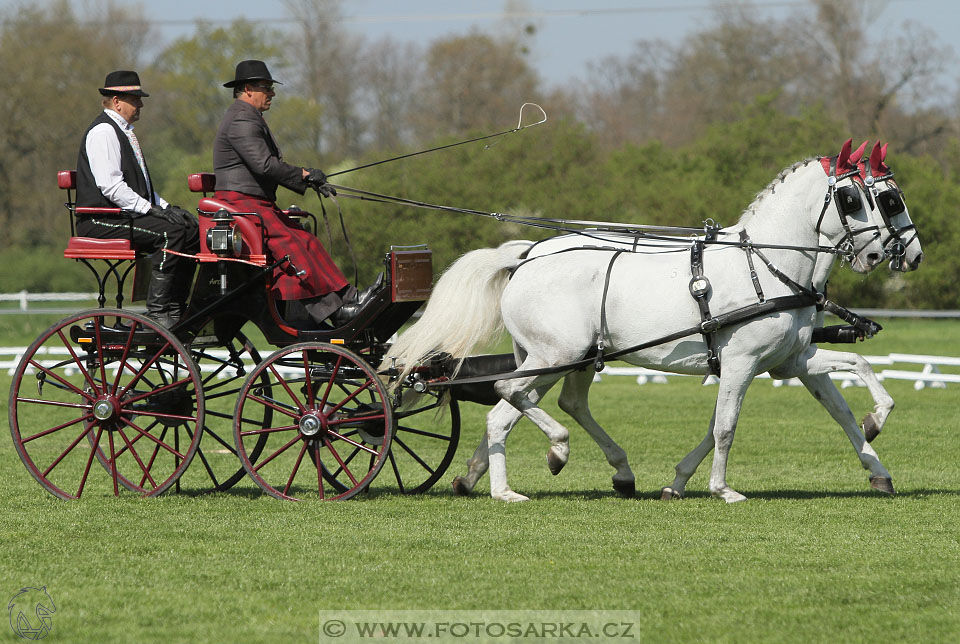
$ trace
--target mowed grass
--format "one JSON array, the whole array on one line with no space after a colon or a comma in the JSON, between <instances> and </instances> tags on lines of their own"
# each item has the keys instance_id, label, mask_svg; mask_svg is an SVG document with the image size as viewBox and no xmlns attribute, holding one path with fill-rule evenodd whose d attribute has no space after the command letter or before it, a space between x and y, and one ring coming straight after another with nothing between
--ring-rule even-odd
<instances>
[{"instance_id":1,"label":"mowed grass","mask_svg":"<svg viewBox=\"0 0 960 644\"><path fill-rule=\"evenodd\" d=\"M545 460L547 440L524 420L509 437L507 457L511 485L533 501L509 506L490 500L485 477L471 498L452 497L448 486L480 440L486 408L464 404L461 448L444 481L424 496L401 496L382 475L367 494L345 503L286 503L262 495L247 481L219 495L167 495L154 499L109 496L104 470L79 502L62 502L44 491L26 472L9 439L0 442L1 591L12 597L22 586L46 586L57 605L50 642L317 642L319 609L582 609L635 611L634 635L639 642L781 642L956 641L960 635L960 422L960 388L914 390L911 382L886 381L898 405L875 445L899 492L892 499L873 492L845 436L805 389L757 381L748 393L730 460L728 482L751 499L727 506L706 493L709 458L690 482L683 502L660 502L658 488L671 482L675 463L705 434L717 388L677 376L667 385L636 385L631 378L607 378L590 392L594 415L626 450L637 478L638 497L623 500L610 489L612 470L584 431L571 425L571 461L559 476L550 476ZM855 349L866 354L897 352L959 355L960 327L956 322L884 320L885 332ZM842 390L858 418L873 407L865 388ZM42 329L23 329L24 339L0 337L3 345L25 344ZM13 631L0 626L0 641L18 641ZM544 407L563 421L553 394ZM0 383L6 392L11 380L4 371Z\"/></svg>"}]
</instances>

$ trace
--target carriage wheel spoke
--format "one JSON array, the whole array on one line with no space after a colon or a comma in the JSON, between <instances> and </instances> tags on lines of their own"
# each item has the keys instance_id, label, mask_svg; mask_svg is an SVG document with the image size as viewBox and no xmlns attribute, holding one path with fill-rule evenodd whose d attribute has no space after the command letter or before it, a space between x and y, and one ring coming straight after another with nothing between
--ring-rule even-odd
<instances>
[{"instance_id":1,"label":"carriage wheel spoke","mask_svg":"<svg viewBox=\"0 0 960 644\"><path fill-rule=\"evenodd\" d=\"M90 394L77 387L63 378L56 372L43 365L35 360L29 359L29 364L55 380L74 393L91 401L95 398ZM91 379L87 378L91 381L91 387L96 391L96 386ZM51 401L49 404L56 404Z\"/></svg>"},{"instance_id":2,"label":"carriage wheel spoke","mask_svg":"<svg viewBox=\"0 0 960 644\"><path fill-rule=\"evenodd\" d=\"M265 428L240 432L241 437L264 434L286 431L297 430L299 425L288 425L286 426L280 426L269 428Z\"/></svg>"},{"instance_id":3,"label":"carriage wheel spoke","mask_svg":"<svg viewBox=\"0 0 960 644\"><path fill-rule=\"evenodd\" d=\"M79 422L83 422L88 421L92 418L92 414L88 413L83 416L77 418L73 420L65 422L60 425L48 429L26 438L21 438L21 443L26 443L63 429L74 425ZM84 436L81 433L81 438Z\"/></svg>"},{"instance_id":4,"label":"carriage wheel spoke","mask_svg":"<svg viewBox=\"0 0 960 644\"><path fill-rule=\"evenodd\" d=\"M186 457L175 449L164 442L138 426L134 423L126 419L123 419L124 423L142 436L149 439L155 443L180 459L184 459Z\"/></svg>"},{"instance_id":5,"label":"carriage wheel spoke","mask_svg":"<svg viewBox=\"0 0 960 644\"><path fill-rule=\"evenodd\" d=\"M297 434L289 441L269 456L260 462L254 467L254 471L258 471L275 458L287 450L291 446L299 440L301 440L301 436Z\"/></svg>"},{"instance_id":6,"label":"carriage wheel spoke","mask_svg":"<svg viewBox=\"0 0 960 644\"><path fill-rule=\"evenodd\" d=\"M302 403L296 395L291 389L285 378L280 375L276 368L275 364L271 364L269 368L272 374L273 374L277 381L290 397L292 401L296 406L297 410L302 414L304 410L304 407Z\"/></svg>"},{"instance_id":7,"label":"carriage wheel spoke","mask_svg":"<svg viewBox=\"0 0 960 644\"><path fill-rule=\"evenodd\" d=\"M141 479L140 487L143 487L144 480L149 480L155 490L158 486L152 477L148 468L144 464L130 441L121 428L117 430L119 434L125 443L127 448L134 458L143 472L145 477Z\"/></svg>"},{"instance_id":8,"label":"carriage wheel spoke","mask_svg":"<svg viewBox=\"0 0 960 644\"><path fill-rule=\"evenodd\" d=\"M397 434L401 431L426 437L441 440L447 442L451 441L451 437L406 426L401 425L397 427Z\"/></svg>"},{"instance_id":9,"label":"carriage wheel spoke","mask_svg":"<svg viewBox=\"0 0 960 644\"><path fill-rule=\"evenodd\" d=\"M398 444L419 464L431 475L435 472L428 464L397 436L394 436L394 443Z\"/></svg>"},{"instance_id":10,"label":"carriage wheel spoke","mask_svg":"<svg viewBox=\"0 0 960 644\"><path fill-rule=\"evenodd\" d=\"M94 456L99 448L99 444L103 430L102 428L99 428L96 435L85 466L76 495L76 498L80 498L86 482L92 463ZM92 427L87 430L90 431Z\"/></svg>"},{"instance_id":11,"label":"carriage wheel spoke","mask_svg":"<svg viewBox=\"0 0 960 644\"><path fill-rule=\"evenodd\" d=\"M388 457L398 485L398 488L401 493L405 493L405 490L400 472L399 472L397 464L394 456L392 451L388 452Z\"/></svg>"},{"instance_id":12,"label":"carriage wheel spoke","mask_svg":"<svg viewBox=\"0 0 960 644\"><path fill-rule=\"evenodd\" d=\"M328 438L324 438L324 443L328 450L338 463L343 472L347 474L354 486L358 485L358 481L332 445Z\"/></svg>"},{"instance_id":13,"label":"carriage wheel spoke","mask_svg":"<svg viewBox=\"0 0 960 644\"><path fill-rule=\"evenodd\" d=\"M108 437L110 452L110 457L108 461L111 467L110 468L113 484L114 496L119 496L118 475L115 448L112 432L108 432Z\"/></svg>"},{"instance_id":14,"label":"carriage wheel spoke","mask_svg":"<svg viewBox=\"0 0 960 644\"><path fill-rule=\"evenodd\" d=\"M304 455L307 450L307 444L305 441L298 455L297 459L286 484L283 490L283 495L289 495L289 491L296 475L299 469Z\"/></svg>"},{"instance_id":15,"label":"carriage wheel spoke","mask_svg":"<svg viewBox=\"0 0 960 644\"><path fill-rule=\"evenodd\" d=\"M61 462L63 458L79 444L83 438L92 431L93 426L91 425L86 427L74 441L52 462L42 474L46 478L52 470Z\"/></svg>"},{"instance_id":16,"label":"carriage wheel spoke","mask_svg":"<svg viewBox=\"0 0 960 644\"><path fill-rule=\"evenodd\" d=\"M328 435L332 436L369 453L373 455L378 455L377 451L350 439L343 435L328 429ZM331 444L328 439L326 443L329 447ZM334 449L330 446L331 451Z\"/></svg>"}]
</instances>

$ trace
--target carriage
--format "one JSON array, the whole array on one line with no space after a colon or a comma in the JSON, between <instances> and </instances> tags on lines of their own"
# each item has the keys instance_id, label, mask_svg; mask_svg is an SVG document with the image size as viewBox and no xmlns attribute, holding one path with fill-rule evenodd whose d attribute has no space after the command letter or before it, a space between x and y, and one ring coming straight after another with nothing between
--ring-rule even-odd
<instances>
[{"instance_id":1,"label":"carriage","mask_svg":"<svg viewBox=\"0 0 960 644\"><path fill-rule=\"evenodd\" d=\"M388 342L429 296L432 279L431 252L425 247L391 248L384 257L384 271L377 292L353 320L339 328L304 328L294 308L275 298L270 288L273 270L287 260L267 256L262 221L253 213L240 213L213 198L215 176L205 172L188 177L190 190L202 194L198 204L200 241L199 266L186 311L178 324L170 330L123 306L125 284L132 281L134 294L140 286L134 268L144 259L127 239L80 238L73 233L73 215L101 212L74 205L75 171L59 172L57 185L66 191L72 234L63 256L84 263L98 279L99 308L72 314L49 328L27 349L14 374L8 412L16 450L33 477L52 494L67 499L81 496L96 466L105 469L114 495L124 489L150 497L168 489L225 491L249 475L266 493L285 499L347 499L366 489L384 467L402 494L427 491L446 471L456 450L460 427L458 399L481 400L489 396L475 387L457 390L441 411L440 394L433 391L404 406L404 386L387 391L390 369L376 371ZM435 359L406 381L441 378L449 365ZM116 308L106 308L107 286L116 286ZM313 215L293 208L286 213L307 221ZM260 337L277 350L265 355Z\"/></svg>"},{"instance_id":2,"label":"carriage","mask_svg":"<svg viewBox=\"0 0 960 644\"><path fill-rule=\"evenodd\" d=\"M856 354L821 349L815 343L846 334L846 341L868 336L880 328L834 304L832 310L853 325L826 335L814 332L814 304L829 308L822 291L836 257L848 259L855 271L866 273L890 258L893 270L914 271L923 259L920 243L879 142L867 160L846 141L838 156L810 158L786 168L757 198L736 226L650 232L647 226L613 226L552 242L558 249L534 251L526 240L470 252L451 266L438 283L422 318L393 343L393 336L431 294L430 251L424 247L390 249L379 289L354 319L340 328L303 327L294 308L275 298L269 286L274 269L290 260L266 255L262 221L207 196L214 188L213 174L190 175L190 190L200 193L198 273L184 318L170 330L122 307L124 284L140 257L127 241L71 237L65 256L85 263L98 278L99 308L71 315L44 332L27 350L14 374L8 414L16 449L33 477L57 497L80 497L97 459L116 495L124 488L149 497L173 488L227 490L248 474L263 491L281 499L347 499L363 491L385 467L401 493L425 492L445 473L456 451L460 429L458 400L495 405L466 477L454 480L454 491L468 493L489 465L492 496L504 500L526 500L506 485L503 442L521 416L529 417L551 440L546 462L558 474L568 458L567 430L536 407L541 396L563 377L560 405L592 436L615 469L614 488L631 496L635 482L624 453L591 418L585 396L593 374L612 358L683 373L720 375L721 396L705 440L676 467L677 476L663 498L678 498L696 467L716 444L710 492L730 502L745 498L725 484L726 460L745 388L759 372L799 378L844 429L875 489L893 494L890 475L867 443L882 427L894 404L864 360ZM869 387L876 407L860 427L826 374L840 370L854 371ZM500 323L505 324L516 345L512 355L472 356L470 347ZM66 171L58 176L72 214L83 211L70 201L75 175ZM276 350L263 358L248 333L248 322ZM539 227L597 222L512 218ZM512 219L502 214L449 208L392 198L401 203ZM107 281L117 283L116 308L105 308ZM685 275L691 279L679 289L661 289L662 284Z\"/></svg>"}]
</instances>

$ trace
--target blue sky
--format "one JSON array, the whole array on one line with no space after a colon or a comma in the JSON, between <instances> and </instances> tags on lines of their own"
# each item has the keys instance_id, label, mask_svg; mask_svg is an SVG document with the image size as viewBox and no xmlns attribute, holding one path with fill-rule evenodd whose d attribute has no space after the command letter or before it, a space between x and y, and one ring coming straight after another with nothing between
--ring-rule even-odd
<instances>
[{"instance_id":1,"label":"blue sky","mask_svg":"<svg viewBox=\"0 0 960 644\"><path fill-rule=\"evenodd\" d=\"M660 38L675 42L690 32L708 24L710 0L526 0L525 5L536 14L532 19L539 28L532 59L542 77L549 83L564 83L586 74L588 62L596 62L609 55L626 55L636 40ZM506 4L501 0L350 0L342 3L346 29L374 39L388 35L392 38L426 42L445 35L466 33L473 27L493 33L499 26L499 15ZM281 0L153 0L141 3L130 0L114 0L119 4L143 4L148 18L158 21L158 32L164 40L191 33L193 20L229 21L241 17L253 20L282 19L287 14ZM872 0L875 19L872 26L880 36L893 36L902 21L911 20L931 29L942 44L956 48L960 29L960 0ZM762 17L784 17L806 3L780 0L754 0ZM943 81L955 90L960 72L954 70ZM0 7L5 8L21 4L26 0L0 0Z\"/></svg>"}]
</instances>

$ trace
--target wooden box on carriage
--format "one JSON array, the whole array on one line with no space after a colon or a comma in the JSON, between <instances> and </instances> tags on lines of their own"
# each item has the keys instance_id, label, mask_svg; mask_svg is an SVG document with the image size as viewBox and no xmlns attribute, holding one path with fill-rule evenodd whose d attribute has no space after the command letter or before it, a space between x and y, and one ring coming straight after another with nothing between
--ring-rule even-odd
<instances>
[{"instance_id":1,"label":"wooden box on carriage","mask_svg":"<svg viewBox=\"0 0 960 644\"><path fill-rule=\"evenodd\" d=\"M432 252L426 248L414 250L392 250L389 254L390 269L392 276L392 287L391 298L393 302L423 301L428 299L431 291L433 275L432 270Z\"/></svg>"}]
</instances>

